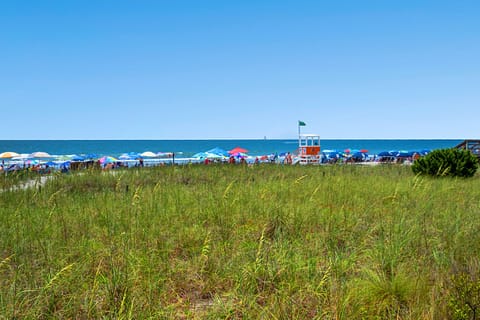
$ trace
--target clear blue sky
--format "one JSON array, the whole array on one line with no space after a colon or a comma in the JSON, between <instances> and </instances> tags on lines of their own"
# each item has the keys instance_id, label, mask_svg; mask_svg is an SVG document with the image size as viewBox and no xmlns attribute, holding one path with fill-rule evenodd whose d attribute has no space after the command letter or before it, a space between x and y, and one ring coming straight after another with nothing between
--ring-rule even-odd
<instances>
[{"instance_id":1,"label":"clear blue sky","mask_svg":"<svg viewBox=\"0 0 480 320\"><path fill-rule=\"evenodd\" d=\"M165 139L296 138L298 120L306 121L303 132L318 133L324 138L339 139L480 138L480 1L365 0L305 1L258 0L254 1L162 0L123 1L81 0L6 1L0 1L0 140L15 139Z\"/></svg>"}]
</instances>

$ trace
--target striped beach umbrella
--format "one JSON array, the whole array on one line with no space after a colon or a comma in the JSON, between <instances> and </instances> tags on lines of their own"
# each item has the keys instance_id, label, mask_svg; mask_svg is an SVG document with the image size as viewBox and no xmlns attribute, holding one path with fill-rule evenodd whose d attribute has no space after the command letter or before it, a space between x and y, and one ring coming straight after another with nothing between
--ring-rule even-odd
<instances>
[{"instance_id":1,"label":"striped beach umbrella","mask_svg":"<svg viewBox=\"0 0 480 320\"><path fill-rule=\"evenodd\" d=\"M118 161L116 158L109 156L105 156L101 158L100 157L99 161L101 164L110 163L114 163Z\"/></svg>"}]
</instances>

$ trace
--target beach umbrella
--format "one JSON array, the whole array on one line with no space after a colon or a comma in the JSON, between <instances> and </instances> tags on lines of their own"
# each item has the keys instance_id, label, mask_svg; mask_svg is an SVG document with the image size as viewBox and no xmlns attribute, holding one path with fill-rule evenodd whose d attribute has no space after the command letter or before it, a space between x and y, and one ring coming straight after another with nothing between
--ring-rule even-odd
<instances>
[{"instance_id":1,"label":"beach umbrella","mask_svg":"<svg viewBox=\"0 0 480 320\"><path fill-rule=\"evenodd\" d=\"M404 150L399 151L396 155L398 157L409 157L413 156L413 152L411 152Z\"/></svg>"},{"instance_id":2,"label":"beach umbrella","mask_svg":"<svg viewBox=\"0 0 480 320\"><path fill-rule=\"evenodd\" d=\"M118 161L116 158L109 156L105 156L101 158L100 157L99 162L102 164L110 163L114 163Z\"/></svg>"},{"instance_id":3,"label":"beach umbrella","mask_svg":"<svg viewBox=\"0 0 480 320\"><path fill-rule=\"evenodd\" d=\"M248 150L238 147L235 148L227 152L232 155L240 153L244 153L242 154L248 153Z\"/></svg>"},{"instance_id":4,"label":"beach umbrella","mask_svg":"<svg viewBox=\"0 0 480 320\"><path fill-rule=\"evenodd\" d=\"M29 158L51 158L52 156L46 152L44 152L38 151L40 152L35 152L29 155Z\"/></svg>"},{"instance_id":5,"label":"beach umbrella","mask_svg":"<svg viewBox=\"0 0 480 320\"><path fill-rule=\"evenodd\" d=\"M389 152L387 151L383 151L379 153L378 152L377 156L382 157L388 156L392 156L393 155Z\"/></svg>"},{"instance_id":6,"label":"beach umbrella","mask_svg":"<svg viewBox=\"0 0 480 320\"><path fill-rule=\"evenodd\" d=\"M361 149L360 152L363 153L367 154L368 152L368 150L366 149Z\"/></svg>"},{"instance_id":7,"label":"beach umbrella","mask_svg":"<svg viewBox=\"0 0 480 320\"><path fill-rule=\"evenodd\" d=\"M332 158L336 158L340 157L340 153L336 151L332 150L327 150L323 152L322 152L326 157L332 159Z\"/></svg>"},{"instance_id":8,"label":"beach umbrella","mask_svg":"<svg viewBox=\"0 0 480 320\"><path fill-rule=\"evenodd\" d=\"M369 156L365 153L361 152L356 152L352 154L352 158L356 159L357 160L364 160Z\"/></svg>"},{"instance_id":9,"label":"beach umbrella","mask_svg":"<svg viewBox=\"0 0 480 320\"><path fill-rule=\"evenodd\" d=\"M151 157L149 158L157 157L157 154L154 153L150 151L146 151L140 154L141 157Z\"/></svg>"},{"instance_id":10,"label":"beach umbrella","mask_svg":"<svg viewBox=\"0 0 480 320\"><path fill-rule=\"evenodd\" d=\"M423 149L421 150L420 150L419 154L424 155L426 155L432 151L428 149Z\"/></svg>"},{"instance_id":11,"label":"beach umbrella","mask_svg":"<svg viewBox=\"0 0 480 320\"><path fill-rule=\"evenodd\" d=\"M4 152L0 154L0 158L3 159L18 157L21 155L15 152L7 151L9 152Z\"/></svg>"},{"instance_id":12,"label":"beach umbrella","mask_svg":"<svg viewBox=\"0 0 480 320\"><path fill-rule=\"evenodd\" d=\"M130 160L133 158L128 154L123 154L121 155L120 155L118 159L123 160Z\"/></svg>"}]
</instances>

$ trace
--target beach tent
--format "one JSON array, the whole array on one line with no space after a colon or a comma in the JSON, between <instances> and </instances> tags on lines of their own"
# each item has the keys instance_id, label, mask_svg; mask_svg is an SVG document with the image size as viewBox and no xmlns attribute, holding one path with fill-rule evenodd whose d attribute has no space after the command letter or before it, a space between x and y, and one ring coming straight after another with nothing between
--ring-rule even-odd
<instances>
[{"instance_id":1,"label":"beach tent","mask_svg":"<svg viewBox=\"0 0 480 320\"><path fill-rule=\"evenodd\" d=\"M207 152L200 152L192 156L193 158L204 159L208 158L209 159L221 159L225 158L224 156Z\"/></svg>"},{"instance_id":2,"label":"beach tent","mask_svg":"<svg viewBox=\"0 0 480 320\"><path fill-rule=\"evenodd\" d=\"M227 157L223 155L214 153L207 152L207 158L210 159L226 159Z\"/></svg>"},{"instance_id":3,"label":"beach tent","mask_svg":"<svg viewBox=\"0 0 480 320\"><path fill-rule=\"evenodd\" d=\"M221 148L217 147L214 148L207 151L206 152L208 153L215 154L223 156L228 157L229 153L225 150Z\"/></svg>"},{"instance_id":4,"label":"beach tent","mask_svg":"<svg viewBox=\"0 0 480 320\"><path fill-rule=\"evenodd\" d=\"M195 154L191 157L196 158L200 158L198 159L206 158L207 154L206 152L200 152Z\"/></svg>"}]
</instances>

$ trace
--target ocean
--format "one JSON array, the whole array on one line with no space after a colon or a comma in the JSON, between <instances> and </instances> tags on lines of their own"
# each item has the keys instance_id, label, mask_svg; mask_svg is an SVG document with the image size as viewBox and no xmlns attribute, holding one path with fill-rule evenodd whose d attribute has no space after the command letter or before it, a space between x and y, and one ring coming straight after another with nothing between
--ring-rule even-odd
<instances>
[{"instance_id":1,"label":"ocean","mask_svg":"<svg viewBox=\"0 0 480 320\"><path fill-rule=\"evenodd\" d=\"M124 153L134 152L141 153L146 151L159 152L174 152L179 157L190 157L196 153L206 151L218 147L226 150L230 150L236 147L241 147L248 150L250 155L263 155L296 151L298 144L298 140L292 139L263 139L261 140L0 140L0 152L11 151L26 154L41 151L54 155L93 154L100 156L108 155L116 157ZM371 155L384 151L398 150L417 151L427 149L431 150L445 148L452 148L463 140L379 140L342 140L326 139L321 141L321 149L324 150L367 149Z\"/></svg>"}]
</instances>

